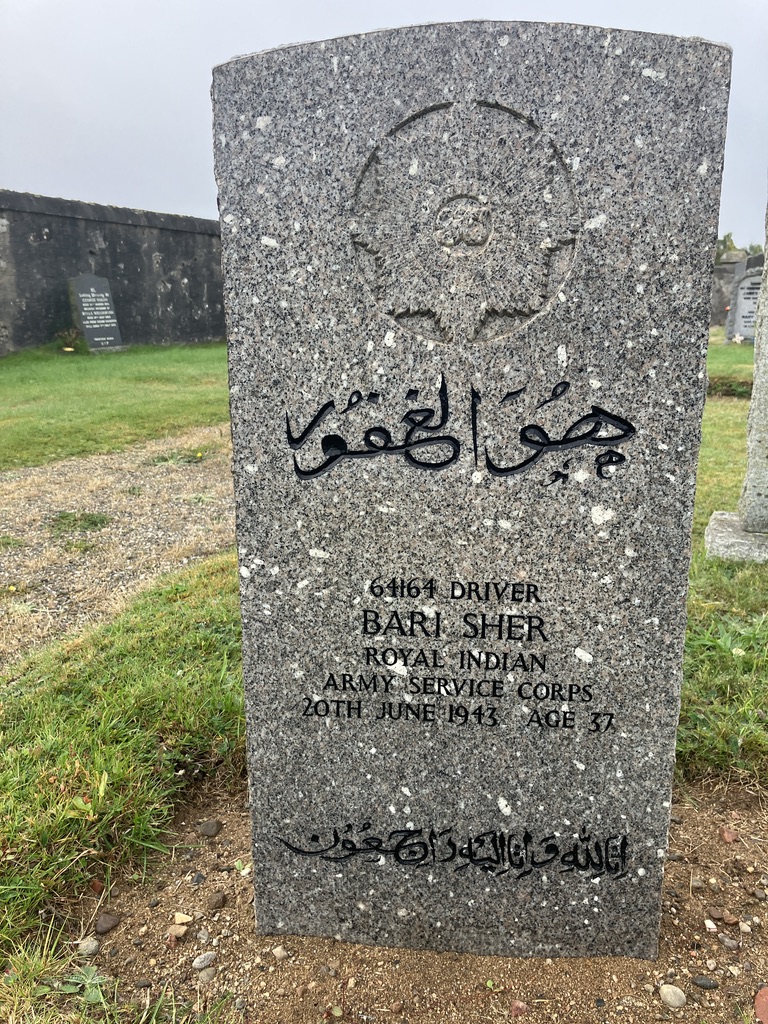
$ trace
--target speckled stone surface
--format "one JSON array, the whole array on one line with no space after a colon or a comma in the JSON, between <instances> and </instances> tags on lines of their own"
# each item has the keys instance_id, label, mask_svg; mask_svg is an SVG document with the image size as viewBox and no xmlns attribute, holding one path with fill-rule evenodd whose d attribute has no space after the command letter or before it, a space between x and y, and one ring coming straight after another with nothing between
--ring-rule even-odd
<instances>
[{"instance_id":1,"label":"speckled stone surface","mask_svg":"<svg viewBox=\"0 0 768 1024\"><path fill-rule=\"evenodd\" d=\"M409 28L280 49L234 60L214 71L215 145L222 222L254 834L255 909L261 931L330 935L354 941L510 955L655 955L679 695L691 518L705 379L705 352L730 61L728 49L701 41L573 26L478 22Z\"/></svg>"},{"instance_id":2,"label":"speckled stone surface","mask_svg":"<svg viewBox=\"0 0 768 1024\"><path fill-rule=\"evenodd\" d=\"M768 273L763 273L757 305L754 332L754 376L748 423L747 448L747 471L739 505L739 511L745 531L768 534ZM768 245L768 210L766 216L766 245Z\"/></svg>"}]
</instances>

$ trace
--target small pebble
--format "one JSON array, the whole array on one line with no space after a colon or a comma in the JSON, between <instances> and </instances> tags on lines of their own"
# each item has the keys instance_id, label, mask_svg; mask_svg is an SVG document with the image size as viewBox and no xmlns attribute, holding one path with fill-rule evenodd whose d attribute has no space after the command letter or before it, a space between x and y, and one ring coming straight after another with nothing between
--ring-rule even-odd
<instances>
[{"instance_id":1,"label":"small pebble","mask_svg":"<svg viewBox=\"0 0 768 1024\"><path fill-rule=\"evenodd\" d=\"M78 943L78 955L85 958L92 957L96 955L99 952L100 944L97 938L91 937L86 937Z\"/></svg>"},{"instance_id":2,"label":"small pebble","mask_svg":"<svg viewBox=\"0 0 768 1024\"><path fill-rule=\"evenodd\" d=\"M720 942L725 948L733 951L739 949L741 944L739 940L734 939L723 933L719 933L717 937Z\"/></svg>"},{"instance_id":3,"label":"small pebble","mask_svg":"<svg viewBox=\"0 0 768 1024\"><path fill-rule=\"evenodd\" d=\"M203 822L197 827L197 831L202 835L209 838L213 838L219 834L223 826L223 823L215 819L211 819Z\"/></svg>"},{"instance_id":4,"label":"small pebble","mask_svg":"<svg viewBox=\"0 0 768 1024\"><path fill-rule=\"evenodd\" d=\"M169 926L168 934L173 936L177 939L183 939L187 933L188 927L182 924L173 924Z\"/></svg>"},{"instance_id":5,"label":"small pebble","mask_svg":"<svg viewBox=\"0 0 768 1024\"><path fill-rule=\"evenodd\" d=\"M289 954L286 950L283 945L278 945L271 950L274 956L278 961L282 961L288 958Z\"/></svg>"},{"instance_id":6,"label":"small pebble","mask_svg":"<svg viewBox=\"0 0 768 1024\"><path fill-rule=\"evenodd\" d=\"M707 916L714 921L723 920L723 911L713 907L709 907L707 912Z\"/></svg>"},{"instance_id":7,"label":"small pebble","mask_svg":"<svg viewBox=\"0 0 768 1024\"><path fill-rule=\"evenodd\" d=\"M153 909L159 906L160 900L156 898L152 898L148 903L148 908Z\"/></svg>"},{"instance_id":8,"label":"small pebble","mask_svg":"<svg viewBox=\"0 0 768 1024\"><path fill-rule=\"evenodd\" d=\"M194 970L201 971L211 966L215 961L217 954L213 951L208 951L197 956L192 963L192 967Z\"/></svg>"},{"instance_id":9,"label":"small pebble","mask_svg":"<svg viewBox=\"0 0 768 1024\"><path fill-rule=\"evenodd\" d=\"M717 962L713 959L707 959L706 962L707 969L711 971L715 970L717 966Z\"/></svg>"},{"instance_id":10,"label":"small pebble","mask_svg":"<svg viewBox=\"0 0 768 1024\"><path fill-rule=\"evenodd\" d=\"M704 889L705 885L704 881L701 878L695 877L691 879L690 886L692 891L700 891Z\"/></svg>"},{"instance_id":11,"label":"small pebble","mask_svg":"<svg viewBox=\"0 0 768 1024\"><path fill-rule=\"evenodd\" d=\"M135 989L146 989L151 988L151 980L144 978L138 978L135 983Z\"/></svg>"},{"instance_id":12,"label":"small pebble","mask_svg":"<svg viewBox=\"0 0 768 1024\"><path fill-rule=\"evenodd\" d=\"M403 1011L404 1007L404 1003L401 1001L396 1001L391 1004L390 1009L392 1013L399 1013Z\"/></svg>"},{"instance_id":13,"label":"small pebble","mask_svg":"<svg viewBox=\"0 0 768 1024\"><path fill-rule=\"evenodd\" d=\"M215 978L216 974L216 969L213 967L209 967L201 970L198 975L199 979L202 983L209 983Z\"/></svg>"},{"instance_id":14,"label":"small pebble","mask_svg":"<svg viewBox=\"0 0 768 1024\"><path fill-rule=\"evenodd\" d=\"M668 984L660 986L659 993L661 1001L667 1006L675 1009L684 1007L686 1004L686 997L683 991L676 986Z\"/></svg>"},{"instance_id":15,"label":"small pebble","mask_svg":"<svg viewBox=\"0 0 768 1024\"><path fill-rule=\"evenodd\" d=\"M704 924L705 922L705 927L707 932L713 933L717 932L717 926L713 920L706 918Z\"/></svg>"},{"instance_id":16,"label":"small pebble","mask_svg":"<svg viewBox=\"0 0 768 1024\"><path fill-rule=\"evenodd\" d=\"M728 911L724 911L722 917L723 922L727 925L732 925L737 924L739 920L737 916L734 915Z\"/></svg>"},{"instance_id":17,"label":"small pebble","mask_svg":"<svg viewBox=\"0 0 768 1024\"><path fill-rule=\"evenodd\" d=\"M739 930L742 934L751 935L752 931L750 925L745 922L739 922Z\"/></svg>"},{"instance_id":18,"label":"small pebble","mask_svg":"<svg viewBox=\"0 0 768 1024\"><path fill-rule=\"evenodd\" d=\"M201 871L197 871L192 878L191 881L193 885L200 885L206 880L206 876Z\"/></svg>"},{"instance_id":19,"label":"small pebble","mask_svg":"<svg viewBox=\"0 0 768 1024\"><path fill-rule=\"evenodd\" d=\"M193 921L193 918L189 915L180 912L176 912L174 915L174 924L179 925L183 925L188 924Z\"/></svg>"},{"instance_id":20,"label":"small pebble","mask_svg":"<svg viewBox=\"0 0 768 1024\"><path fill-rule=\"evenodd\" d=\"M120 922L120 917L106 913L101 913L96 921L95 929L96 935L105 935L117 926Z\"/></svg>"},{"instance_id":21,"label":"small pebble","mask_svg":"<svg viewBox=\"0 0 768 1024\"><path fill-rule=\"evenodd\" d=\"M679 862L684 860L685 856L681 852L673 850L669 850L667 854L667 860L673 862Z\"/></svg>"},{"instance_id":22,"label":"small pebble","mask_svg":"<svg viewBox=\"0 0 768 1024\"><path fill-rule=\"evenodd\" d=\"M201 942L205 944L210 940L210 934L208 930L203 927L197 934L197 939Z\"/></svg>"},{"instance_id":23,"label":"small pebble","mask_svg":"<svg viewBox=\"0 0 768 1024\"><path fill-rule=\"evenodd\" d=\"M244 997L238 996L235 1000L234 1007L238 1010L244 1010L246 1006L246 1001Z\"/></svg>"},{"instance_id":24,"label":"small pebble","mask_svg":"<svg viewBox=\"0 0 768 1024\"><path fill-rule=\"evenodd\" d=\"M715 979L705 976L697 976L692 979L694 985L705 990L714 990L718 988L719 984Z\"/></svg>"},{"instance_id":25,"label":"small pebble","mask_svg":"<svg viewBox=\"0 0 768 1024\"><path fill-rule=\"evenodd\" d=\"M221 909L226 905L226 897L225 893L221 891L213 892L207 902L208 909L213 911Z\"/></svg>"}]
</instances>

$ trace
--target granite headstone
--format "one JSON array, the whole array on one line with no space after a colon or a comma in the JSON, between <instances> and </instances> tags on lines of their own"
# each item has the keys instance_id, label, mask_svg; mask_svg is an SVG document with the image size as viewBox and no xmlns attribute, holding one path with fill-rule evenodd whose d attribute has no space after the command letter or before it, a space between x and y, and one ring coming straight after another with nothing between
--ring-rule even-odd
<instances>
[{"instance_id":1,"label":"granite headstone","mask_svg":"<svg viewBox=\"0 0 768 1024\"><path fill-rule=\"evenodd\" d=\"M370 943L517 955L655 954L680 687L692 507L705 381L705 355L730 61L729 49L701 41L580 26L478 22L416 27L290 47L236 59L214 71L214 134L222 225L242 604L257 922L261 932L317 934Z\"/></svg>"},{"instance_id":2,"label":"granite headstone","mask_svg":"<svg viewBox=\"0 0 768 1024\"><path fill-rule=\"evenodd\" d=\"M715 511L712 516L705 532L706 551L709 555L727 559L763 562L768 562L768 275L763 274L756 310L754 332L754 378L749 410L747 437L747 470L737 512ZM768 210L766 216L766 243L768 246Z\"/></svg>"},{"instance_id":3,"label":"granite headstone","mask_svg":"<svg viewBox=\"0 0 768 1024\"><path fill-rule=\"evenodd\" d=\"M762 267L756 267L748 270L734 281L732 288L730 306L726 323L726 337L730 341L737 337L743 341L753 342L755 335L756 313L763 271Z\"/></svg>"},{"instance_id":4,"label":"granite headstone","mask_svg":"<svg viewBox=\"0 0 768 1024\"><path fill-rule=\"evenodd\" d=\"M95 275L86 274L69 280L70 299L73 315L78 328L83 334L89 349L97 351L121 348L123 344L113 302L109 280Z\"/></svg>"}]
</instances>

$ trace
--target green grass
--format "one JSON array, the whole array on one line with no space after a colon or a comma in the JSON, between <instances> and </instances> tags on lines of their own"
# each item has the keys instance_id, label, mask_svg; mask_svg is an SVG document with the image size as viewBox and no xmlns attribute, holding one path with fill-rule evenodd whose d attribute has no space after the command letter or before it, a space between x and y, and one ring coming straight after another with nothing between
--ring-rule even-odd
<instances>
[{"instance_id":1,"label":"green grass","mask_svg":"<svg viewBox=\"0 0 768 1024\"><path fill-rule=\"evenodd\" d=\"M708 775L725 775L732 770L748 773L768 787L768 599L768 564L733 562L707 558L704 552L704 531L713 510L736 511L746 468L746 423L749 404L745 399L708 397L705 410L695 509L681 716L677 748L678 777L688 781ZM728 346L740 351L744 346Z\"/></svg>"},{"instance_id":2,"label":"green grass","mask_svg":"<svg viewBox=\"0 0 768 1024\"><path fill-rule=\"evenodd\" d=\"M244 760L237 575L233 556L215 558L143 595L113 623L80 638L53 645L30 660L11 680L4 679L0 742L0 953L9 954L23 932L34 925L42 908L83 891L92 877L103 877L110 868L157 849L172 813L174 796L192 777L215 768L224 779L242 772Z\"/></svg>"},{"instance_id":3,"label":"green grass","mask_svg":"<svg viewBox=\"0 0 768 1024\"><path fill-rule=\"evenodd\" d=\"M112 517L106 514L84 512L60 511L53 514L49 521L48 527L51 533L56 536L64 536L74 532L87 532L101 529L112 521Z\"/></svg>"},{"instance_id":4,"label":"green grass","mask_svg":"<svg viewBox=\"0 0 768 1024\"><path fill-rule=\"evenodd\" d=\"M706 402L702 426L702 444L700 454L693 532L694 550L703 550L704 530L713 511L717 510L734 511L736 507L746 470L746 425L749 402L743 399L731 398L718 398L710 395Z\"/></svg>"},{"instance_id":5,"label":"green grass","mask_svg":"<svg viewBox=\"0 0 768 1024\"><path fill-rule=\"evenodd\" d=\"M726 345L724 328L711 328L707 361L709 381L708 394L716 396L726 396L747 398L751 395L754 363L754 346L745 344L740 345L732 344Z\"/></svg>"},{"instance_id":6,"label":"green grass","mask_svg":"<svg viewBox=\"0 0 768 1024\"><path fill-rule=\"evenodd\" d=\"M43 464L71 456L120 450L132 444L177 433L187 428L225 422L229 416L225 344L219 343L190 346L135 346L124 352L83 355L65 354L52 347L7 356L0 360L0 470Z\"/></svg>"}]
</instances>

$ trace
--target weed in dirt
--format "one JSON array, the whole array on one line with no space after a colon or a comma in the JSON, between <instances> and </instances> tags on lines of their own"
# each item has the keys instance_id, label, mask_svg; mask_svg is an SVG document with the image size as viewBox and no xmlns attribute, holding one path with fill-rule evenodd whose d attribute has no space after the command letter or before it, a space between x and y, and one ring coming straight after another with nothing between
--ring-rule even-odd
<instances>
[{"instance_id":1,"label":"weed in dirt","mask_svg":"<svg viewBox=\"0 0 768 1024\"><path fill-rule=\"evenodd\" d=\"M90 512L59 511L52 516L49 522L49 529L52 534L59 537L75 532L83 532L100 530L112 521L112 517L106 514Z\"/></svg>"},{"instance_id":2,"label":"weed in dirt","mask_svg":"<svg viewBox=\"0 0 768 1024\"><path fill-rule=\"evenodd\" d=\"M198 450L192 449L180 450L172 450L161 453L149 460L149 465L157 465L172 464L177 465L202 463L210 453L208 449Z\"/></svg>"},{"instance_id":3,"label":"weed in dirt","mask_svg":"<svg viewBox=\"0 0 768 1024\"><path fill-rule=\"evenodd\" d=\"M0 537L0 550L8 550L17 549L23 547L23 543L17 539L7 534L2 534Z\"/></svg>"},{"instance_id":4,"label":"weed in dirt","mask_svg":"<svg viewBox=\"0 0 768 1024\"><path fill-rule=\"evenodd\" d=\"M98 545L90 541L84 540L68 540L64 546L65 550L72 553L85 554L97 549Z\"/></svg>"}]
</instances>

